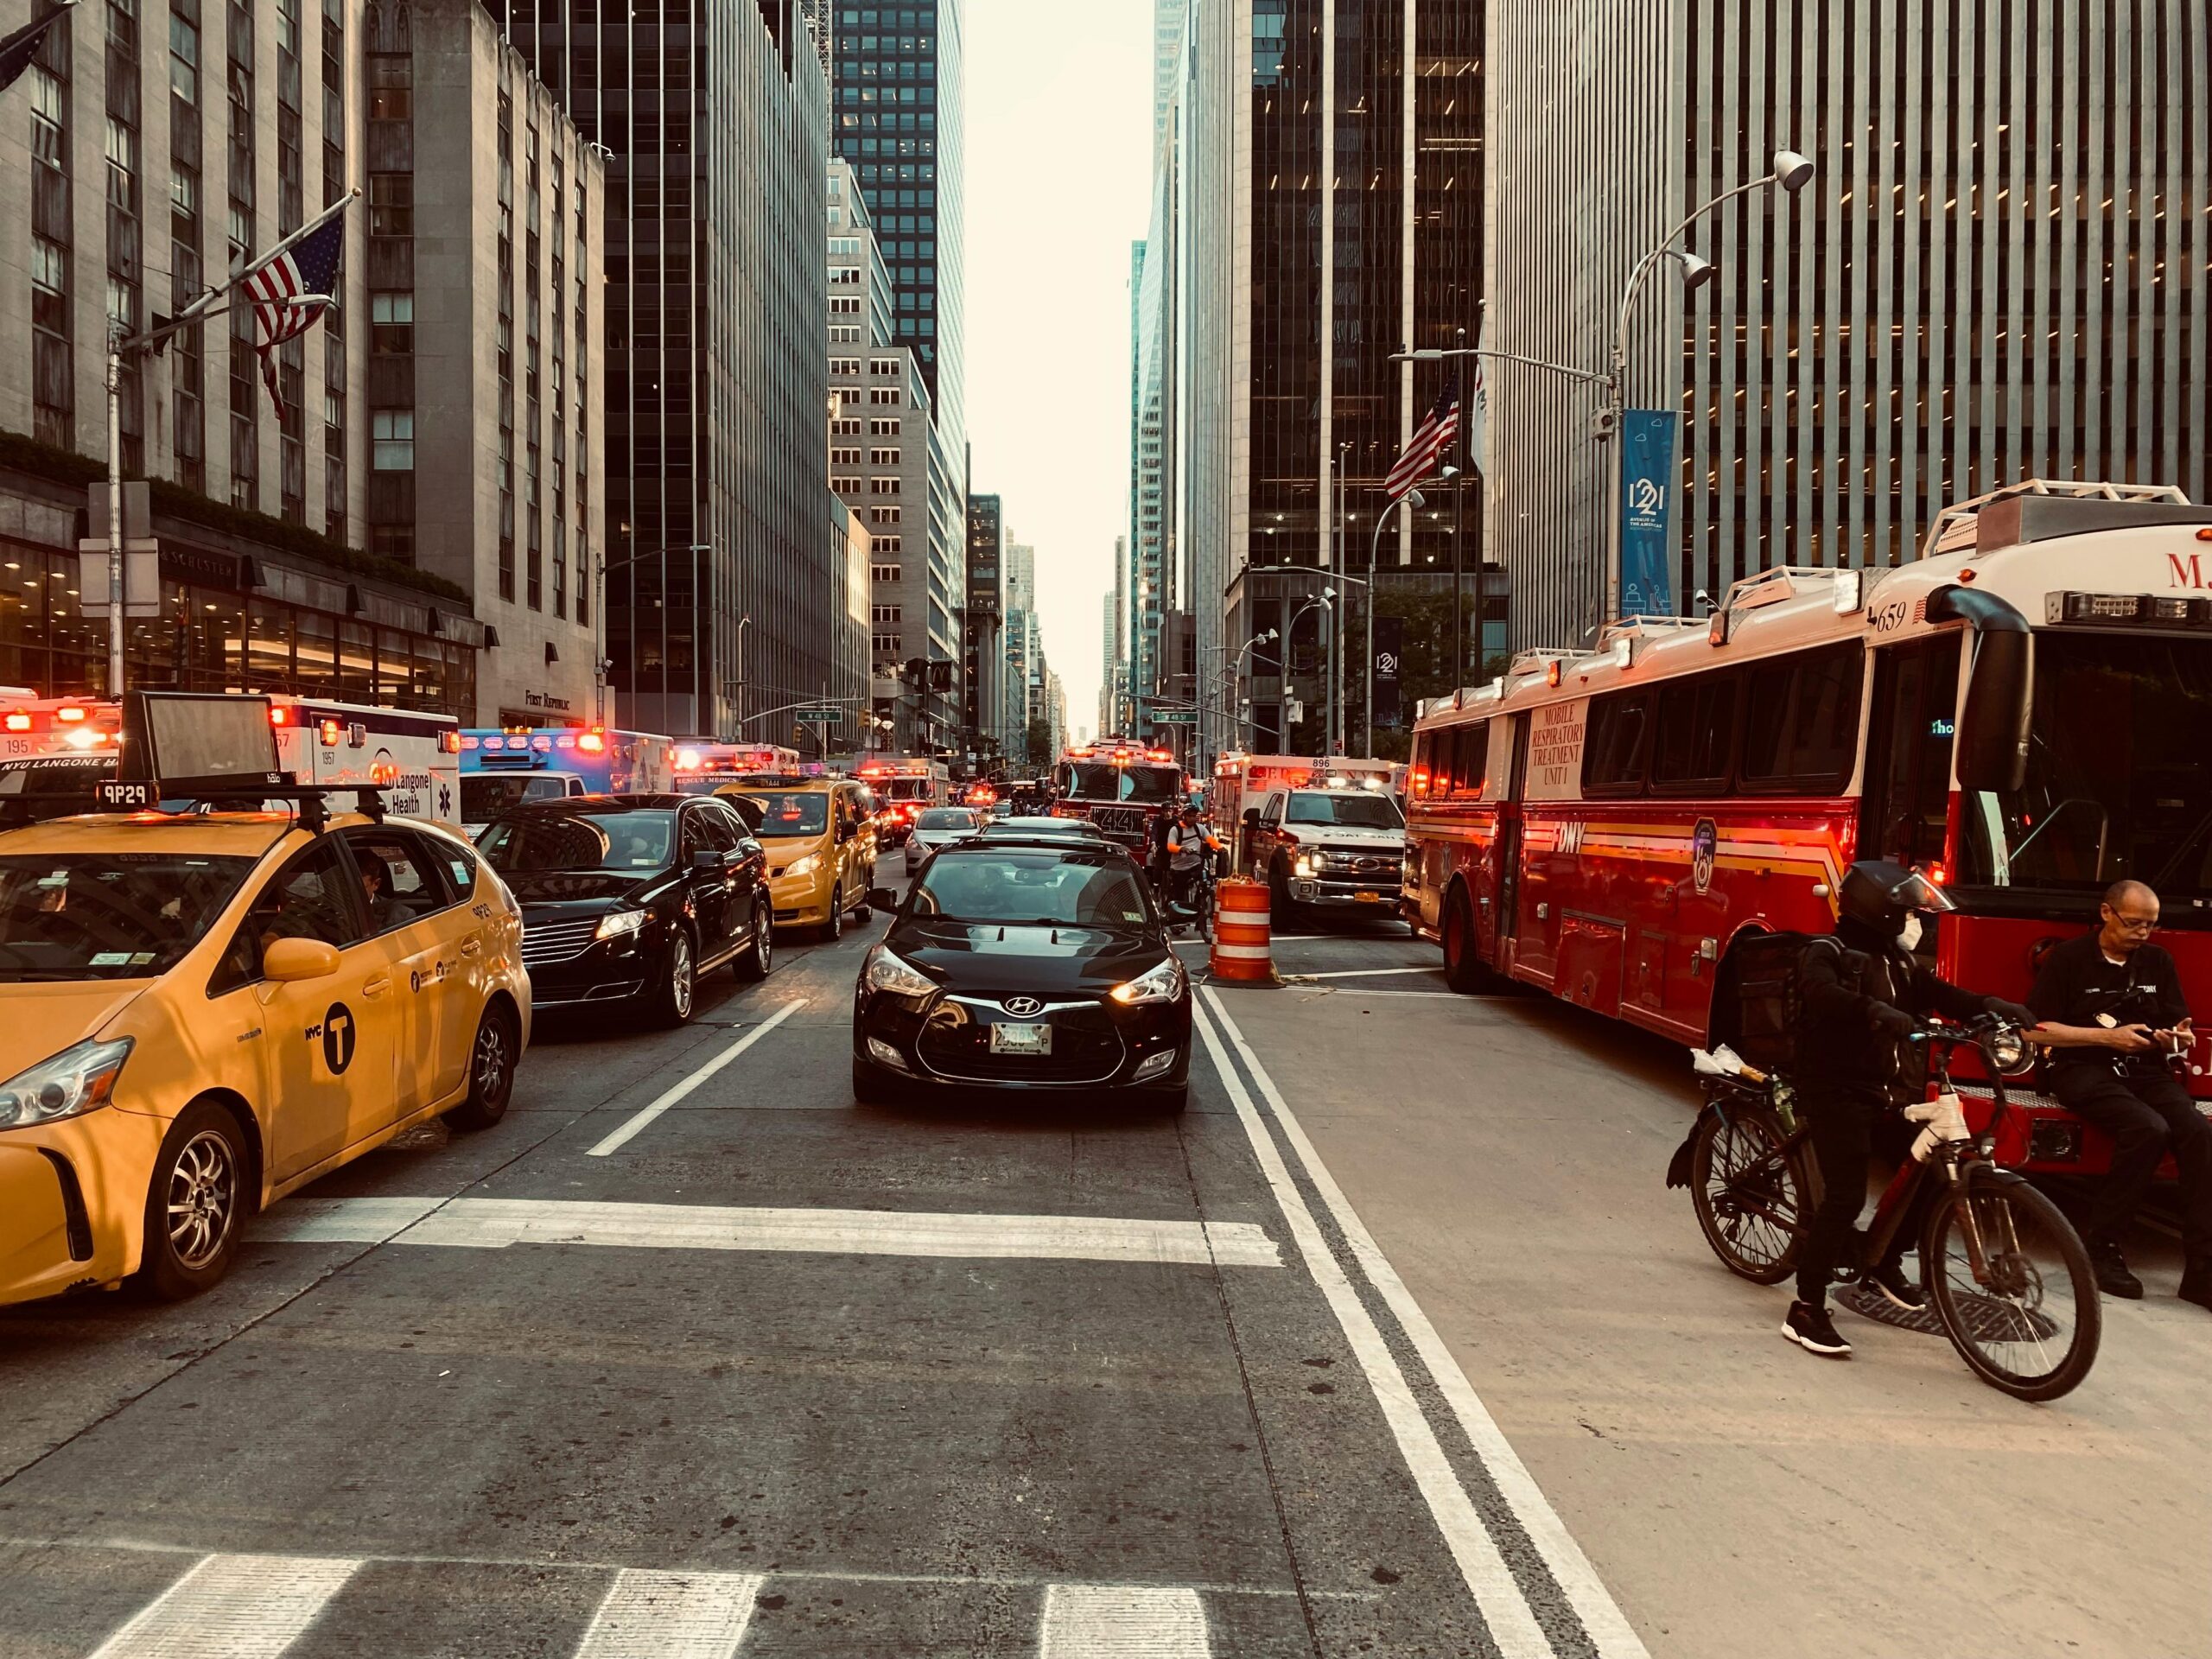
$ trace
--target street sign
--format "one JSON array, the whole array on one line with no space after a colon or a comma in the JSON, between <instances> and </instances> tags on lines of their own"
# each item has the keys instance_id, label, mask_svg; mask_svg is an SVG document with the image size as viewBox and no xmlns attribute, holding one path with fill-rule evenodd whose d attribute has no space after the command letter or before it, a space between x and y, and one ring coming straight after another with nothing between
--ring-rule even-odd
<instances>
[{"instance_id":1,"label":"street sign","mask_svg":"<svg viewBox=\"0 0 2212 1659\"><path fill-rule=\"evenodd\" d=\"M1195 725L1198 721L1198 711L1194 709L1156 709L1149 712L1148 718L1153 725Z\"/></svg>"},{"instance_id":2,"label":"street sign","mask_svg":"<svg viewBox=\"0 0 2212 1659\"><path fill-rule=\"evenodd\" d=\"M844 717L844 710L836 708L803 708L794 711L794 719L798 721L824 724L840 724Z\"/></svg>"}]
</instances>

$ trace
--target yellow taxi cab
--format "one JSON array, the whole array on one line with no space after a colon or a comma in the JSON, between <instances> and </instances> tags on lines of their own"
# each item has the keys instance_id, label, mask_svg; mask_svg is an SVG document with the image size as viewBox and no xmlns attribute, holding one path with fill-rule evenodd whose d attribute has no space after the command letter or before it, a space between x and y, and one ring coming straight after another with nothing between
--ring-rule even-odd
<instances>
[{"instance_id":1,"label":"yellow taxi cab","mask_svg":"<svg viewBox=\"0 0 2212 1659\"><path fill-rule=\"evenodd\" d=\"M748 800L762 815L757 835L767 854L769 887L776 925L813 928L828 940L840 938L846 918L866 919L877 858L877 833L871 792L861 784L848 779L810 778L768 784L760 780L721 785L715 793Z\"/></svg>"},{"instance_id":2,"label":"yellow taxi cab","mask_svg":"<svg viewBox=\"0 0 2212 1659\"><path fill-rule=\"evenodd\" d=\"M489 1128L505 1114L531 1018L518 915L503 885L458 833L411 821L322 812L319 798L294 811L139 811L62 817L0 832L0 1305L137 1280L165 1298L192 1294L216 1283L232 1262L246 1217L416 1124L442 1115L461 1128Z\"/></svg>"}]
</instances>

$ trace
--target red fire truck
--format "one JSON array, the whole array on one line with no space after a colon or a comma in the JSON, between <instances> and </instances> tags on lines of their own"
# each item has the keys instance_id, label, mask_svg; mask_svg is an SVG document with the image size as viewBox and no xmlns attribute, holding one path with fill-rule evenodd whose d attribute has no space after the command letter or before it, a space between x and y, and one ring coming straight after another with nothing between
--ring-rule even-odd
<instances>
[{"instance_id":1,"label":"red fire truck","mask_svg":"<svg viewBox=\"0 0 2212 1659\"><path fill-rule=\"evenodd\" d=\"M1440 943L1455 989L1522 981L1583 1006L1700 1046L1713 1039L1733 944L1751 931L1831 929L1841 870L1858 857L1890 857L1925 869L1960 906L1935 932L1936 965L1951 981L2019 1000L2050 945L2094 924L2101 891L2122 876L2148 880L2164 901L2159 941L2177 957L2193 1006L2212 1009L2212 513L2163 487L2025 484L1947 510L1917 562L1893 569L1775 569L1737 583L1709 620L1633 620L1606 629L1592 652L1526 652L1499 680L1424 705L1410 772L1406 915ZM2014 1091L2033 1124L2025 1145L1999 1146L2005 1160L2050 1172L2095 1172L2109 1150L2052 1101ZM2212 1040L2201 1034L2184 1064L2193 1093L2212 1096Z\"/></svg>"},{"instance_id":2,"label":"red fire truck","mask_svg":"<svg viewBox=\"0 0 2212 1659\"><path fill-rule=\"evenodd\" d=\"M1134 741L1111 737L1067 750L1054 774L1052 816L1086 819L1108 836L1144 856L1152 820L1162 811L1181 805L1186 796L1185 773L1170 749L1149 749Z\"/></svg>"}]
</instances>

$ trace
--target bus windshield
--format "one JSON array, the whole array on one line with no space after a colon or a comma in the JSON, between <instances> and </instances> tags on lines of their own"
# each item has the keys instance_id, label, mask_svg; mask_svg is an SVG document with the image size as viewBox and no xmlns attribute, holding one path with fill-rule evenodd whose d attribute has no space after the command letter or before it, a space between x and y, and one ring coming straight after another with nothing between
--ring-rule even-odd
<instances>
[{"instance_id":1,"label":"bus windshield","mask_svg":"<svg viewBox=\"0 0 2212 1659\"><path fill-rule=\"evenodd\" d=\"M1286 820L1293 823L1337 825L1395 830L1404 828L1404 819L1395 801L1383 794L1342 791L1294 791L1289 799Z\"/></svg>"},{"instance_id":2,"label":"bus windshield","mask_svg":"<svg viewBox=\"0 0 2212 1659\"><path fill-rule=\"evenodd\" d=\"M1154 803L1170 801L1180 794L1181 773L1173 766L1117 766L1106 762L1070 762L1062 767L1058 780L1061 795L1069 799L1115 802L1128 801Z\"/></svg>"},{"instance_id":3,"label":"bus windshield","mask_svg":"<svg viewBox=\"0 0 2212 1659\"><path fill-rule=\"evenodd\" d=\"M2212 767L2206 765L2206 732L2212 729L2212 640L2050 632L2037 635L2032 729L2025 786L2017 792L1977 791L1966 797L1962 880L1968 884L2096 893L2123 877L2146 881L2168 902L2212 899Z\"/></svg>"}]
</instances>

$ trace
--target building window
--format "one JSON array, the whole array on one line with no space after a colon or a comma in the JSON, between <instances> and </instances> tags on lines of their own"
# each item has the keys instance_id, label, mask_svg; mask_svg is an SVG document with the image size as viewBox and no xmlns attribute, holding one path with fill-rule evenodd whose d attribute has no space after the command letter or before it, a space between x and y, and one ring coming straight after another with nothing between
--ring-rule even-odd
<instances>
[{"instance_id":1,"label":"building window","mask_svg":"<svg viewBox=\"0 0 2212 1659\"><path fill-rule=\"evenodd\" d=\"M370 234L379 237L411 237L412 233L412 173L383 173L370 175Z\"/></svg>"},{"instance_id":2,"label":"building window","mask_svg":"<svg viewBox=\"0 0 2212 1659\"><path fill-rule=\"evenodd\" d=\"M871 568L871 581L879 583L897 583L902 581L902 567L897 564L873 564Z\"/></svg>"},{"instance_id":3,"label":"building window","mask_svg":"<svg viewBox=\"0 0 2212 1659\"><path fill-rule=\"evenodd\" d=\"M408 55L378 54L368 56L369 119L411 120L411 57Z\"/></svg>"},{"instance_id":4,"label":"building window","mask_svg":"<svg viewBox=\"0 0 2212 1659\"><path fill-rule=\"evenodd\" d=\"M899 536L879 536L872 537L872 553L885 556L896 556L900 554L902 538Z\"/></svg>"},{"instance_id":5,"label":"building window","mask_svg":"<svg viewBox=\"0 0 2212 1659\"><path fill-rule=\"evenodd\" d=\"M412 471L414 465L414 413L411 409L378 410L372 411L372 468L378 471Z\"/></svg>"},{"instance_id":6,"label":"building window","mask_svg":"<svg viewBox=\"0 0 2212 1659\"><path fill-rule=\"evenodd\" d=\"M901 450L896 448L872 449L869 454L869 464L877 467L899 467L901 463Z\"/></svg>"},{"instance_id":7,"label":"building window","mask_svg":"<svg viewBox=\"0 0 2212 1659\"><path fill-rule=\"evenodd\" d=\"M372 524L368 531L368 550L373 555L411 565L415 562L416 534L414 526L397 524Z\"/></svg>"},{"instance_id":8,"label":"building window","mask_svg":"<svg viewBox=\"0 0 2212 1659\"><path fill-rule=\"evenodd\" d=\"M372 328L372 351L378 355L404 355L412 352L413 295L411 291L378 291L371 296Z\"/></svg>"},{"instance_id":9,"label":"building window","mask_svg":"<svg viewBox=\"0 0 2212 1659\"><path fill-rule=\"evenodd\" d=\"M901 507L896 506L878 506L869 507L869 522L873 524L895 524L900 522Z\"/></svg>"},{"instance_id":10,"label":"building window","mask_svg":"<svg viewBox=\"0 0 2212 1659\"><path fill-rule=\"evenodd\" d=\"M895 437L900 435L901 422L897 418L873 418L868 421L869 435L878 437L889 436Z\"/></svg>"}]
</instances>

